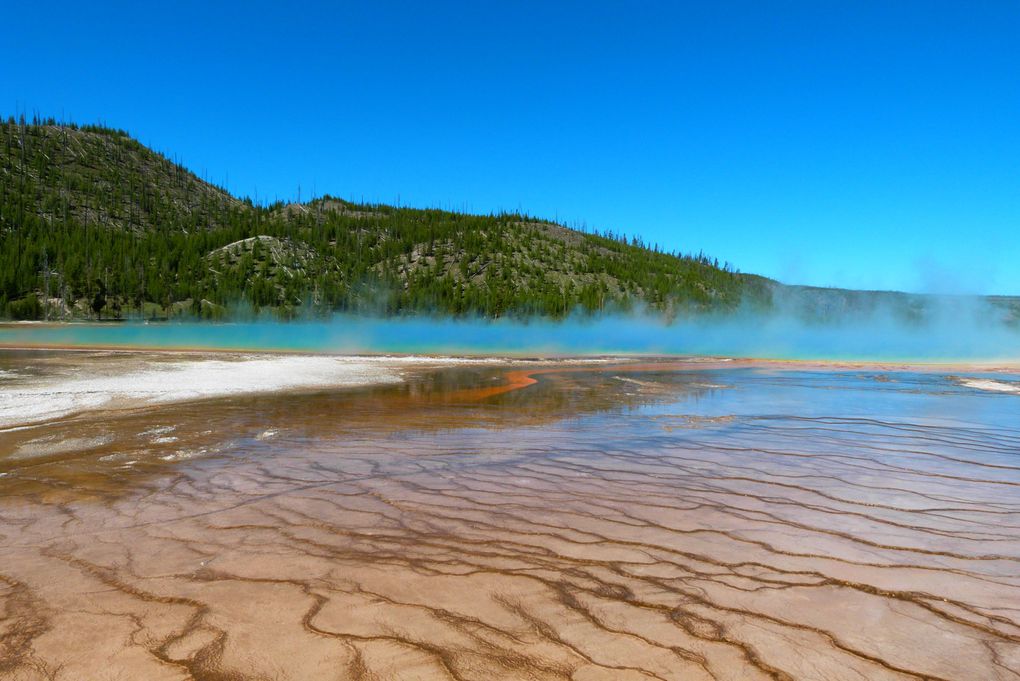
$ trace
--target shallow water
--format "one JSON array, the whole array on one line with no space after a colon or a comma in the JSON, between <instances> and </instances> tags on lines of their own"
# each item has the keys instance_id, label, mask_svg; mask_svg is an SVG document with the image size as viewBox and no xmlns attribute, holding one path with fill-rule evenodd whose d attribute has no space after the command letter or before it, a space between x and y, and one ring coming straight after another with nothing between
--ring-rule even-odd
<instances>
[{"instance_id":1,"label":"shallow water","mask_svg":"<svg viewBox=\"0 0 1020 681\"><path fill-rule=\"evenodd\" d=\"M613 354L703 355L789 359L815 359L869 361L964 361L1020 363L1020 327L999 322L992 312L971 309L961 301L962 308L950 307L925 323L908 324L878 315L848 316L842 323L812 324L789 315L741 314L678 318L670 323L658 316L583 316L563 321L453 319L420 317L378 318L339 315L330 319L289 323L258 321L218 324L187 322L155 323L0 323L0 348L24 347L95 348L146 348L329 353L386 353L454 355L583 356Z\"/></svg>"},{"instance_id":2,"label":"shallow water","mask_svg":"<svg viewBox=\"0 0 1020 681\"><path fill-rule=\"evenodd\" d=\"M812 370L734 363L620 362L558 365L545 363L375 366L399 375L399 382L335 388L319 385L167 403L113 401L0 433L0 676L8 679L1014 679L1020 667L1020 396L985 384L1016 385L1016 375L872 370ZM51 385L71 366L111 376L182 358L133 354L0 353L0 385Z\"/></svg>"}]
</instances>

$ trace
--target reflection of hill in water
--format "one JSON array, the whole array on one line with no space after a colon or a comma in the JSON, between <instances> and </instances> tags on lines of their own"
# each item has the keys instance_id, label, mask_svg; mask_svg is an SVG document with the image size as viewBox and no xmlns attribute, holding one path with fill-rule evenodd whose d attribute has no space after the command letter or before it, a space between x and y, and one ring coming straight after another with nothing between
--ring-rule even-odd
<instances>
[{"instance_id":1,"label":"reflection of hill in water","mask_svg":"<svg viewBox=\"0 0 1020 681\"><path fill-rule=\"evenodd\" d=\"M537 382L529 387L476 400L470 396L475 389L504 384L507 369L493 366L408 370L402 384L324 391L243 396L146 407L133 411L87 413L52 424L0 434L0 446L10 454L0 459L0 472L8 473L2 483L8 490L79 498L88 489L102 496L129 492L144 484L157 483L177 466L210 465L236 457L274 455L274 451L327 443L348 438L380 438L407 431L432 432L445 429L538 426L560 420L642 405L706 392L700 379L670 371L642 371L639 383L620 379L627 369L576 365L553 371L546 364L535 364Z\"/></svg>"}]
</instances>

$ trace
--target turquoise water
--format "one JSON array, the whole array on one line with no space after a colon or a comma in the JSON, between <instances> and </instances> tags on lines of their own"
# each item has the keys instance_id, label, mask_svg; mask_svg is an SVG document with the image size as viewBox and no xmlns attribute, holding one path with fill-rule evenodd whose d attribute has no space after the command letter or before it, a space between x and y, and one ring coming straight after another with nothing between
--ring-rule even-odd
<instances>
[{"instance_id":1,"label":"turquoise water","mask_svg":"<svg viewBox=\"0 0 1020 681\"><path fill-rule=\"evenodd\" d=\"M706 355L784 359L1020 361L1020 331L1000 325L981 328L968 323L915 327L890 324L850 324L835 326L814 326L771 318L733 318L666 323L650 318L608 318L554 322L447 320L431 318L382 319L359 317L338 317L328 321L284 323L267 322L223 323L0 324L0 346L126 347L220 349L346 353L569 355L625 354Z\"/></svg>"}]
</instances>

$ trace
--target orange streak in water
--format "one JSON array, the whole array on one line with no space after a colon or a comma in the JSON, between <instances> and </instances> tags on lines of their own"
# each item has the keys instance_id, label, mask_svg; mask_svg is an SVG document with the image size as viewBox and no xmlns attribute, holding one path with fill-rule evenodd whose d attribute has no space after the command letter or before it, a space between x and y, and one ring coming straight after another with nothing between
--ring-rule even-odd
<instances>
[{"instance_id":1,"label":"orange streak in water","mask_svg":"<svg viewBox=\"0 0 1020 681\"><path fill-rule=\"evenodd\" d=\"M554 367L542 369L512 370L505 373L506 383L501 385L462 389L448 394L446 398L451 401L477 401L527 387L536 383L534 376L539 374L620 371L677 370L675 369L693 370L717 368L724 366L734 366L732 362L725 363L709 362L694 364L687 362L658 362L654 363L630 363L577 367Z\"/></svg>"},{"instance_id":2,"label":"orange streak in water","mask_svg":"<svg viewBox=\"0 0 1020 681\"><path fill-rule=\"evenodd\" d=\"M548 369L544 370L513 370L505 373L506 382L502 385L463 389L449 394L448 399L455 401L476 401L526 387L538 381L531 376L538 373L546 373L553 370Z\"/></svg>"}]
</instances>

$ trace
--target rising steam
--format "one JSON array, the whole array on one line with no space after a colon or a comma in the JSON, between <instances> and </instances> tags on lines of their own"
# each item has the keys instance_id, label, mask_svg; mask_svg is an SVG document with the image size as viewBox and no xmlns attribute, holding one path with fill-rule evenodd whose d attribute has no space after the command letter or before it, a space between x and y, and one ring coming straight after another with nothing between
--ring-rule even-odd
<instances>
[{"instance_id":1,"label":"rising steam","mask_svg":"<svg viewBox=\"0 0 1020 681\"><path fill-rule=\"evenodd\" d=\"M282 323L269 321L227 323L95 324L16 324L0 326L0 344L9 346L127 347L342 353L561 355L636 354L701 355L794 359L972 361L1020 361L1020 334L1015 311L992 300L972 297L926 297L922 306L897 300L833 309L819 309L816 297L787 296L766 313L748 308L734 313L682 317L669 321L651 314L592 317L576 316L563 321L527 320L442 319L431 317L378 318L340 315L327 320ZM828 298L826 305L839 307L838 299Z\"/></svg>"}]
</instances>

